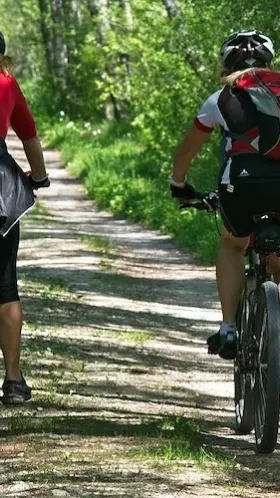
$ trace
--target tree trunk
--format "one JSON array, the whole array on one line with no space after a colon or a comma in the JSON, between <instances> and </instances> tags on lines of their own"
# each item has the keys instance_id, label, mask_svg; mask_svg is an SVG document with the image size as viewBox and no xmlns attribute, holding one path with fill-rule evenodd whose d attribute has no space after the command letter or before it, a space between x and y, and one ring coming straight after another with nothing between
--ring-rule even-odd
<instances>
[{"instance_id":1,"label":"tree trunk","mask_svg":"<svg viewBox=\"0 0 280 498\"><path fill-rule=\"evenodd\" d=\"M65 56L65 60L67 60L67 64L65 67L65 77L67 90L67 94L65 102L66 104L66 111L70 114L75 113L77 109L76 73L76 55L78 47L79 37L79 27L81 23L81 13L78 1L76 0L63 0L63 14L64 34Z\"/></svg>"},{"instance_id":2,"label":"tree trunk","mask_svg":"<svg viewBox=\"0 0 280 498\"><path fill-rule=\"evenodd\" d=\"M87 0L87 3L89 11L92 17L97 17L99 13L99 0Z\"/></svg>"},{"instance_id":3,"label":"tree trunk","mask_svg":"<svg viewBox=\"0 0 280 498\"><path fill-rule=\"evenodd\" d=\"M82 20L80 5L80 2L77 0L71 0L71 8L73 20L75 21L76 25L80 25Z\"/></svg>"},{"instance_id":4,"label":"tree trunk","mask_svg":"<svg viewBox=\"0 0 280 498\"><path fill-rule=\"evenodd\" d=\"M64 90L66 87L66 69L68 61L67 59L66 46L64 36L64 21L63 0L51 0L51 13L53 32L53 45L54 67L56 78L62 86Z\"/></svg>"},{"instance_id":5,"label":"tree trunk","mask_svg":"<svg viewBox=\"0 0 280 498\"><path fill-rule=\"evenodd\" d=\"M126 24L128 31L132 31L133 25L133 17L130 2L130 0L120 0L120 2L125 12Z\"/></svg>"},{"instance_id":6,"label":"tree trunk","mask_svg":"<svg viewBox=\"0 0 280 498\"><path fill-rule=\"evenodd\" d=\"M107 45L107 34L110 28L110 22L108 8L108 0L87 0L88 9L92 17L100 20L100 24L98 34L98 40L101 45Z\"/></svg>"},{"instance_id":7,"label":"tree trunk","mask_svg":"<svg viewBox=\"0 0 280 498\"><path fill-rule=\"evenodd\" d=\"M108 5L108 0L87 0L87 4L92 17L100 21L98 33L97 38L100 45L104 47L108 44L108 33L110 29L110 19ZM116 119L121 119L121 107L118 101L113 93L111 93L104 105L104 112L105 118L109 120ZM108 74L114 78L115 74L114 68L112 63L108 62L104 68L104 72ZM99 78L104 79L101 73Z\"/></svg>"},{"instance_id":8,"label":"tree trunk","mask_svg":"<svg viewBox=\"0 0 280 498\"><path fill-rule=\"evenodd\" d=\"M125 53L120 53L120 61L125 71L124 83L125 89L125 96L122 114L122 117L128 117L129 113L128 109L130 104L131 96L130 70L130 59L129 54ZM120 0L120 3L124 10L126 23L126 27L128 32L132 32L133 26L133 18L132 11L130 3L130 0Z\"/></svg>"},{"instance_id":9,"label":"tree trunk","mask_svg":"<svg viewBox=\"0 0 280 498\"><path fill-rule=\"evenodd\" d=\"M182 16L181 10L177 0L162 0L167 12L168 16L171 20L174 19L178 20L180 24L178 28L177 28L179 32L181 45L184 50L184 57L185 61L189 64L196 74L199 75L199 70L201 66L201 63L198 57L187 48L187 35L184 24L181 20Z\"/></svg>"},{"instance_id":10,"label":"tree trunk","mask_svg":"<svg viewBox=\"0 0 280 498\"><path fill-rule=\"evenodd\" d=\"M178 0L162 0L167 12L168 16L169 17L171 18L176 17L180 15L180 7L177 1Z\"/></svg>"},{"instance_id":11,"label":"tree trunk","mask_svg":"<svg viewBox=\"0 0 280 498\"><path fill-rule=\"evenodd\" d=\"M52 39L52 33L49 24L47 20L49 16L49 7L48 0L38 0L39 9L40 13L40 24L43 41L46 58L46 63L49 75L54 75L53 62Z\"/></svg>"}]
</instances>

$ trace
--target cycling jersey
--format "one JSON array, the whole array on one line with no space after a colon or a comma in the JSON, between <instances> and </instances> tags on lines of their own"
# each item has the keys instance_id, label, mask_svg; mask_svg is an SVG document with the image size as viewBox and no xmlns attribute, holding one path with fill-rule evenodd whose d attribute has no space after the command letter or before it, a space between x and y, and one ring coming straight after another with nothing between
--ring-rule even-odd
<instances>
[{"instance_id":1,"label":"cycling jersey","mask_svg":"<svg viewBox=\"0 0 280 498\"><path fill-rule=\"evenodd\" d=\"M225 85L225 87L211 95L202 106L194 122L197 127L202 131L210 134L216 126L220 126L223 132L222 151L222 167L221 184L230 184L231 167L233 155L247 154L248 153L260 157L256 150L250 144L231 136L231 134L242 135L249 130L255 129L258 123L258 118L256 109L248 94L240 90L236 91Z\"/></svg>"},{"instance_id":2,"label":"cycling jersey","mask_svg":"<svg viewBox=\"0 0 280 498\"><path fill-rule=\"evenodd\" d=\"M219 97L222 91L223 90L219 90L212 94L204 103L200 109L197 116L194 121L196 126L202 131L211 133L217 125L221 125L224 129L228 129L225 121L220 111L218 103Z\"/></svg>"},{"instance_id":3,"label":"cycling jersey","mask_svg":"<svg viewBox=\"0 0 280 498\"><path fill-rule=\"evenodd\" d=\"M257 126L258 118L256 109L249 96L244 92L240 91L236 92L227 86L211 95L202 106L193 122L203 132L210 133L219 125L223 132L222 149L222 164L219 181L220 212L225 226L229 232L238 237L248 236L253 231L253 215L257 213L270 212L280 212L280 161L268 159L258 153L248 144L231 136L230 133L241 135Z\"/></svg>"},{"instance_id":4,"label":"cycling jersey","mask_svg":"<svg viewBox=\"0 0 280 498\"><path fill-rule=\"evenodd\" d=\"M16 80L13 76L0 73L0 138L5 139L8 131L9 125L11 125L18 137L22 140L28 140L34 138L36 135L36 128L34 120L19 86Z\"/></svg>"}]
</instances>

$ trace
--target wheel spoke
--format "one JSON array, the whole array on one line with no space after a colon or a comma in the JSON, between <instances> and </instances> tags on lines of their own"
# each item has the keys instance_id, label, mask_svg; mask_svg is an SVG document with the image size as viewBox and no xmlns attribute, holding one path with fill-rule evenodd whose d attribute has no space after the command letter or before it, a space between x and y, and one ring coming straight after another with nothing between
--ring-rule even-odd
<instances>
[{"instance_id":1,"label":"wheel spoke","mask_svg":"<svg viewBox=\"0 0 280 498\"><path fill-rule=\"evenodd\" d=\"M239 433L246 434L250 433L253 428L253 392L251 379L246 372L246 367L244 361L244 352L248 339L248 321L249 309L247 288L245 289L242 300L240 304L237 316L238 346L238 353L235 362L234 378L235 386L235 406L236 428Z\"/></svg>"},{"instance_id":2,"label":"wheel spoke","mask_svg":"<svg viewBox=\"0 0 280 498\"><path fill-rule=\"evenodd\" d=\"M265 421L265 417L267 401L266 391L267 379L267 362L263 364L262 360L265 356L265 360L266 362L267 348L267 314L266 309L263 316L261 331L260 335L259 354L259 366L258 379L257 402L258 426L259 434L259 438L262 438Z\"/></svg>"}]
</instances>

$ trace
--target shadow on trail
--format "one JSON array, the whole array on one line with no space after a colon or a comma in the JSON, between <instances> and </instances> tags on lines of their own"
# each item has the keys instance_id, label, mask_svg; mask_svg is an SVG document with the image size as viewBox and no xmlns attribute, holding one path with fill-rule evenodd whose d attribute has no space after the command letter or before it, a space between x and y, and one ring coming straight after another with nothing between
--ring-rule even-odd
<instances>
[{"instance_id":1,"label":"shadow on trail","mask_svg":"<svg viewBox=\"0 0 280 498\"><path fill-rule=\"evenodd\" d=\"M190 319L166 313L141 309L141 305L150 303L176 307L179 313L187 306L216 311L216 288L211 278L198 279L182 272L182 280L172 279L172 264L178 264L179 255L170 259L164 252L156 258L134 258L128 253L123 259L125 267L122 274L113 268L108 273L95 266L78 270L73 263L78 256L103 258L102 251L86 249L72 251L64 266L52 264L59 255L58 248L50 253L49 267L42 269L40 265L21 269L20 274L35 286L41 283L50 284L50 289L42 294L28 293L23 286L23 297L26 322L43 332L45 328L71 329L71 337L36 337L36 332L23 338L23 362L30 365L30 374L40 375L44 385L35 391L32 414L14 416L10 421L0 415L0 435L8 438L15 434L33 436L52 435L88 443L112 438L133 457L144 450L147 458L167 458L168 451L173 450L173 460L196 459L206 451L219 460L235 459L242 469L231 466L228 471L229 479L242 485L253 476L267 490L271 484L271 477L262 473L263 460L254 455L254 439L234 435L234 405L232 399L207 393L207 385L215 383L217 371L226 378L233 364L207 360L205 339L217 324L213 319ZM155 472L148 472L138 480L130 470L123 478L121 470L110 471L94 469L95 461L88 470L85 465L68 481L83 483L87 480L128 483L129 475L142 486L155 482L165 483L170 491L180 489L167 477L155 477ZM67 247L69 232L51 227L50 233L30 230L30 226L23 238L56 236ZM126 342L125 333L136 331L149 332L152 340L156 337L160 338L161 348L148 341L138 344ZM163 279L141 275L141 268L151 268L159 262L167 267ZM197 372L206 392L197 392L188 385L188 375ZM51 284L60 279L70 286L64 295L51 290ZM76 361L83 365L75 381L75 367L72 379L62 377L64 369L70 370ZM83 295L95 292L104 298L102 305L94 302L94 294L90 304L83 302ZM118 298L131 302L138 301L140 305L134 309L124 309L124 301L117 303ZM148 239L134 242L144 251L155 243ZM103 255L112 266L117 260L117 255ZM79 329L85 327L88 337L84 340L79 334ZM53 376L58 378L51 384L50 365L54 362ZM148 381L141 383L138 378L141 374L150 376ZM127 275L131 267L140 271L136 276ZM36 416L36 398L42 411ZM276 476L273 484L278 488L280 477ZM121 381L120 371L126 374L125 382ZM171 372L175 377L172 385L168 376ZM219 478L213 477L212 483L220 484ZM275 462L278 455L277 451L270 459ZM45 351L49 351L50 359L46 360ZM117 335L121 330L123 335L120 341ZM72 336L76 326L77 338ZM133 496L132 487L127 494ZM196 410L201 414L195 417Z\"/></svg>"},{"instance_id":2,"label":"shadow on trail","mask_svg":"<svg viewBox=\"0 0 280 498\"><path fill-rule=\"evenodd\" d=\"M81 257L86 258L92 256L93 252L80 249L76 251L71 251L68 262L66 261L63 267L60 266L48 267L48 277L55 279L60 278L65 280L71 282L71 289L76 292L97 292L106 296L111 296L156 303L178 306L192 306L200 308L215 309L219 309L217 301L216 289L212 279L203 279L191 278L182 276L180 280L166 278L159 280L159 279L143 277L139 270L139 275L132 276L121 273L118 269L111 266L114 259L117 259L117 255L104 255L101 251L95 250L94 254L96 258L101 258L108 265L110 272L102 271L98 267L87 269L74 269L71 259L74 261ZM43 281L45 272L42 268L34 266L19 271L27 274L28 279L39 282L41 277ZM60 255L58 251L55 254L50 248L50 256L48 260L55 259ZM127 271L129 270L129 266L125 264ZM26 259L29 259L27 254Z\"/></svg>"},{"instance_id":3,"label":"shadow on trail","mask_svg":"<svg viewBox=\"0 0 280 498\"><path fill-rule=\"evenodd\" d=\"M5 407L0 407L0 433L2 445L2 478L5 473L15 481L22 479L37 482L77 484L77 495L81 490L98 493L102 486L102 496L144 497L167 492L173 496L181 488L189 494L188 483L169 478L167 472L158 474L154 468L137 471L123 469L120 463L124 457L132 463L135 457L156 462L156 456L168 465L168 460L189 465L189 458L196 459L208 452L221 461L233 456L240 467L228 467L228 479L237 487L241 485L240 497L249 482L266 495L267 490L280 491L279 446L273 455L262 457L254 455L254 439L234 435L233 400L207 392L208 387L228 377L233 364L206 359L205 338L219 324L214 320L192 319L154 311L126 309L112 305L111 298L160 304L164 307L176 306L179 313L186 306L215 311L217 298L212 279L204 275L196 278L183 271L178 281L178 264L191 264L190 257L176 250L163 236L161 249L155 253L155 233L112 216L102 217L88 209L88 199L67 192L67 188L80 181L65 178L60 198L55 191L48 198L57 217L55 222L45 214L41 215L41 228L34 223L36 216L25 224L22 238L32 250L33 239L44 239L49 252L49 267L43 270L36 261L40 254L27 252L21 258L30 265L30 253L35 266L20 270L20 274L33 284L33 291L23 289L24 317L33 332L23 337L23 365L31 384L39 379L40 383L29 408L11 410L9 416ZM75 258L95 255L98 260L103 255L97 250L67 250L68 240L78 240L84 234L107 237L126 249L121 270L114 270L115 255L105 256L112 267L111 273L101 272L99 268L75 269ZM61 279L71 286L64 295L52 291L50 284L43 293L36 292L36 283L44 282L46 272L53 281ZM133 331L150 332L152 337L160 337L161 348L148 341L138 344L125 342L124 334ZM74 295L88 291L102 294L103 305L85 303ZM141 276L141 269L155 269L160 265L167 270L162 280ZM207 393L190 388L188 374L197 373ZM62 456L64 466L74 447L76 461L69 463L67 471L53 472ZM20 450L14 459L14 446L22 444L33 447L33 453ZM105 462L101 445L107 440L114 442L104 450L112 449ZM49 155L48 166L58 166L58 156ZM12 138L11 144L20 159L23 152ZM48 336L48 328L59 329L60 337ZM221 478L214 473L210 483L221 485ZM87 341L80 337L81 328L87 329ZM107 335L121 330L123 339ZM58 261L62 246L65 264ZM131 267L138 276L128 276ZM29 456L35 456L34 465L29 463ZM51 248L54 237L59 247ZM149 377L141 383L141 373ZM77 336L72 338L76 326ZM128 374L123 380L121 372ZM62 198L66 203L59 207Z\"/></svg>"},{"instance_id":4,"label":"shadow on trail","mask_svg":"<svg viewBox=\"0 0 280 498\"><path fill-rule=\"evenodd\" d=\"M214 324L202 320L196 321L197 325L191 320L153 313L137 311L130 311L117 308L102 306L102 307L61 300L58 298L54 299L50 297L46 298L42 307L42 299L39 298L27 297L22 292L22 297L24 304L24 313L25 321L30 324L35 323L37 327L43 328L47 326L52 327L83 327L92 328L94 337L94 330L100 330L100 335L106 336L106 332L110 331L119 330L119 327L124 327L124 333L135 330L143 333L151 331L155 335L159 334L163 340L166 334L172 340L172 331L183 334L175 339L175 343L183 345L190 345L190 339L194 339L195 342L204 341L208 338L207 329L209 324L212 328ZM40 304L42 312L38 315L35 307Z\"/></svg>"},{"instance_id":5,"label":"shadow on trail","mask_svg":"<svg viewBox=\"0 0 280 498\"><path fill-rule=\"evenodd\" d=\"M196 458L201 452L208 451L216 458L225 462L233 457L237 465L230 465L227 472L229 480L240 486L246 486L249 480L264 490L280 491L280 478L274 470L279 457L279 452L269 456L255 456L255 445L253 437L242 437L234 434L233 400L207 395L202 395L194 399L194 392L186 387L172 389L171 385L167 391L142 387L133 383L122 385L109 379L102 381L91 379L90 383L86 381L86 372L83 380L73 382L57 380L56 395L61 402L52 401L47 398L45 403L40 399L41 391L36 390L43 411L39 417L20 414L21 420L18 425L13 423L9 429L6 417L2 418L0 413L0 435L6 437L13 434L47 434L85 438L127 438L126 442L122 442L132 454L139 452L139 445L147 452L147 458L157 452L164 458L164 452L171 447L174 452L174 459L181 458L182 447L188 450L188 457ZM59 371L59 359L64 358L98 364L120 366L130 368L132 363L127 358L134 358L133 368L151 368L150 375L157 367L186 372L195 367L195 360L189 357L175 360L161 353L155 357L145 351L136 351L132 346L97 344L91 344L87 341L34 338L24 340L24 361L29 354L37 355L36 367L42 379L49 376L48 366L44 364L44 351L49 350L58 363L55 368ZM195 417L174 416L162 411L162 406L167 407L209 409L212 413L217 411L217 419L213 420L204 419L203 416ZM151 404L158 405L158 413L148 414ZM233 409L220 416L226 402ZM100 476L101 481L109 476L103 471ZM83 404L77 405L77 399L83 399ZM220 478L216 478L216 484L220 485ZM90 473L95 479L95 472ZM67 402L63 401L68 396Z\"/></svg>"},{"instance_id":6,"label":"shadow on trail","mask_svg":"<svg viewBox=\"0 0 280 498\"><path fill-rule=\"evenodd\" d=\"M41 328L45 326L58 327L86 327L101 331L112 330L122 327L124 331L132 329L145 332L152 331L154 335L159 334L163 340L166 335L166 340L172 339L172 333L174 337L174 343L184 345L190 344L190 338L197 342L205 341L208 335L207 330L209 325L211 331L215 325L215 321L199 320L173 316L174 312L181 313L180 306L171 309L165 308L157 310L156 306L150 310L141 311L141 303L147 302L147 293L141 294L139 290L132 292L135 285L132 281L131 286L125 290L124 279L121 279L121 285L110 286L108 277L108 295L116 296L116 301L106 301L106 294L95 306L94 295L91 304L82 303L83 293L80 297L72 294L70 290L65 289L66 295L55 290L55 286L61 284L63 287L64 282L59 280L59 274L55 280L40 278L39 271L35 268L30 271L18 272L21 279L30 281L34 283L34 294L29 292L23 285L21 294L24 305L24 317L27 322ZM128 304L132 309L124 309L125 305L121 300L118 304L118 296L132 299ZM47 287L40 292L40 288L36 293L36 284L44 283ZM135 293L140 301L138 306L134 304ZM99 282L96 288L100 289ZM36 274L36 279L32 279ZM39 314L37 309L41 310Z\"/></svg>"},{"instance_id":7,"label":"shadow on trail","mask_svg":"<svg viewBox=\"0 0 280 498\"><path fill-rule=\"evenodd\" d=\"M56 227L55 236L61 239L62 247L68 239L77 239L85 234L88 237L102 237L108 239L120 249L125 248L127 253L122 255L127 261L136 260L140 257L143 263L147 263L151 260L157 262L157 265L164 263L168 265L175 263L182 265L185 264L193 264L193 268L199 269L199 263L194 264L190 256L184 252L174 248L172 241L170 241L168 236L162 235L161 236L147 228L132 222L128 223L127 219L117 216L106 216L102 218L91 210L87 204L86 210L80 212L76 197L70 196L63 208L64 219L60 220L59 216L56 216L53 224L48 224L49 219L46 213L42 213L45 222L44 231L42 232L41 227L36 226L36 212L31 212L30 218L24 221L24 229L21 235L22 240L46 238L50 238L55 235L53 232ZM158 249L155 255L155 241L161 238L163 247ZM55 198L51 201L55 208L51 213L56 212L55 205L57 201L60 206L59 200ZM93 202L86 200L86 203ZM58 222L59 226L55 227Z\"/></svg>"},{"instance_id":8,"label":"shadow on trail","mask_svg":"<svg viewBox=\"0 0 280 498\"><path fill-rule=\"evenodd\" d=\"M43 358L46 351L49 351L53 357L66 360L71 358L75 361L84 362L84 365L93 364L96 370L105 369L107 364L107 369L111 366L117 368L122 367L122 371L131 371L131 374L139 375L137 367L141 369L146 368L147 372L153 372L153 368L161 370L172 370L185 373L189 372L201 371L205 359L201 358L198 360L191 351L187 351L174 358L174 355L168 351L149 348L144 345L127 344L115 342L100 338L96 341L85 341L82 339L66 339L35 337L30 338L24 337L23 342L25 351L30 354L35 353L39 358ZM219 367L219 372L228 372L232 365L224 364ZM213 361L213 367L212 369L207 361L207 372L217 370L217 366Z\"/></svg>"},{"instance_id":9,"label":"shadow on trail","mask_svg":"<svg viewBox=\"0 0 280 498\"><path fill-rule=\"evenodd\" d=\"M65 410L60 406L50 403L39 417L21 414L13 417L10 421L0 416L0 436L4 437L30 435L34 442L41 433L47 441L49 451L56 447L58 441L57 437L67 438L79 448L79 439L83 445L86 437L87 444L86 448L81 450L81 461L77 451L75 459L75 474L69 467L70 477L61 475L60 482L77 482L84 483L89 477L96 482L127 482L134 472L128 471L124 476L118 462L125 456L137 462L144 457L146 461L156 458L167 458L168 452L172 451L171 464L179 460L182 466L184 458L188 462L190 458L195 461L203 456L207 464L207 455L218 462L223 462L229 466L227 478L235 481L235 486L246 482L246 476L252 480L252 472L264 477L265 473L260 471L264 460L259 461L254 454L254 442L239 439L236 441L228 436L218 435L213 434L213 430L221 431L221 423L214 421L206 424L202 431L199 427L202 418L194 418L176 417L172 415L147 415L117 409L106 416L100 409L76 409L74 414L70 414L69 409ZM105 439L110 439L111 443L118 444L121 440L121 454L114 453L115 470L107 469L108 462L103 460L102 469L98 465L98 459L91 453L92 461L85 464L85 457L86 449L97 444L102 447ZM157 477L155 471L146 469L144 482L148 484L155 481L164 482L170 490L178 490L178 483L172 482L166 475ZM239 452L244 451L247 468L243 467L242 474L232 464L231 455L238 445ZM239 463L244 466L245 459L240 454L236 456L235 463ZM264 488L270 488L272 484L268 475L267 480L262 482ZM212 476L212 484L220 484L220 477ZM58 410L55 416L51 414L54 407ZM231 417L227 416L223 423L230 422ZM274 489L278 489L278 484L274 482ZM34 472L30 479L34 480ZM11 466L11 472L16 471ZM80 464L82 468L77 472ZM48 473L43 475L47 479ZM47 439L49 434L52 439Z\"/></svg>"},{"instance_id":10,"label":"shadow on trail","mask_svg":"<svg viewBox=\"0 0 280 498\"><path fill-rule=\"evenodd\" d=\"M182 280L181 282L133 277L116 273L107 273L98 269L86 270L79 270L56 267L47 269L48 278L46 278L46 271L36 266L27 269L23 268L19 270L19 276L22 280L26 280L33 284L36 292L36 285L43 283L50 284L59 280L66 285L70 282L69 290L75 294L92 293L92 306L87 306L87 312L84 318L99 324L103 314L109 317L114 316L113 309L108 305L107 311L103 310L101 306L94 306L94 300L101 296L106 304L106 297L115 298L116 306L115 310L119 315L123 314L123 320L129 322L133 315L138 321L137 314L142 321L144 326L151 320L151 327L154 321L167 322L173 321L177 330L177 317L172 315L195 313L198 321L203 321L203 315L210 316L212 311L216 313L216 298L213 289L213 282L205 280L198 283L195 279ZM69 306L60 304L59 308L63 314L57 316L58 324L63 325L62 320L69 310ZM124 308L124 302L117 303L122 299L126 299L128 307L135 306L135 313L124 309L122 314L119 308ZM151 308L150 312L141 311L141 306L145 309L149 304ZM83 306L76 303L77 311ZM213 323L215 319L214 315L209 319ZM53 298L50 292L49 304ZM28 298L36 301L36 296ZM132 325L136 321L132 318ZM59 302L59 297L54 298ZM127 320L124 319L127 313ZM26 307L28 313L29 306ZM74 254L70 255L75 258Z\"/></svg>"}]
</instances>

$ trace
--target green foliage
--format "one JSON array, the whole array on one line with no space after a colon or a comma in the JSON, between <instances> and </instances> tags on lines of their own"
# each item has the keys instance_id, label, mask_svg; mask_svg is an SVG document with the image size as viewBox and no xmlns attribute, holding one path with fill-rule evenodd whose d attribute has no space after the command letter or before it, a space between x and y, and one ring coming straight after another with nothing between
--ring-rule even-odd
<instances>
[{"instance_id":1,"label":"green foliage","mask_svg":"<svg viewBox=\"0 0 280 498\"><path fill-rule=\"evenodd\" d=\"M7 46L7 54L13 58L15 66L15 71L16 75L37 77L43 72L45 67L43 42L39 26L39 17L38 0L23 0L20 2L15 2L12 0L1 0L1 30L5 35Z\"/></svg>"},{"instance_id":2,"label":"green foliage","mask_svg":"<svg viewBox=\"0 0 280 498\"><path fill-rule=\"evenodd\" d=\"M187 213L181 216L174 201L170 199L167 189L167 182L175 149L205 98L218 87L219 48L225 36L238 29L257 28L271 36L277 49L280 43L278 5L272 0L266 2L243 0L233 2L208 0L177 0L173 2L150 0L123 0L119 2L106 2L82 0L78 2L56 2L52 0L24 0L20 2L2 0L3 12L1 28L7 36L9 53L16 53L16 71L23 79L23 87L42 134L47 134L50 141L62 149L73 170L83 178L89 193L99 204L115 212L156 227L164 232L173 233L181 244L186 245L204 260L213 261L217 239L214 218L203 213ZM214 189L219 168L218 137L217 132L194 162L189 176L198 190ZM16 24L10 22L11 17L18 19ZM101 125L105 117L108 123Z\"/></svg>"},{"instance_id":3,"label":"green foliage","mask_svg":"<svg viewBox=\"0 0 280 498\"><path fill-rule=\"evenodd\" d=\"M159 229L164 233L173 234L179 244L188 248L203 261L214 262L217 243L217 233L214 217L203 213L192 212L180 213L176 202L170 198L166 177L158 174L159 166L154 164L149 157L149 150L139 143L139 134L133 133L120 123L105 123L84 128L84 124L64 120L58 125L52 126L46 136L51 145L60 147L63 153L63 157L73 172L82 178L88 193L100 206L110 210L117 215L125 215L131 219ZM213 188L210 172L206 173L202 182L203 168L197 167L196 177L202 183L204 188ZM210 165L212 151L210 146L205 153Z\"/></svg>"},{"instance_id":4,"label":"green foliage","mask_svg":"<svg viewBox=\"0 0 280 498\"><path fill-rule=\"evenodd\" d=\"M49 126L52 120L57 120L57 112L58 102L56 101L56 97L50 98L52 87L51 82L47 78L42 76L38 76L31 79L25 77L25 78L21 80L21 87L23 91L27 98L28 104L30 108L36 117L36 121L42 133L44 132L45 128Z\"/></svg>"}]
</instances>

